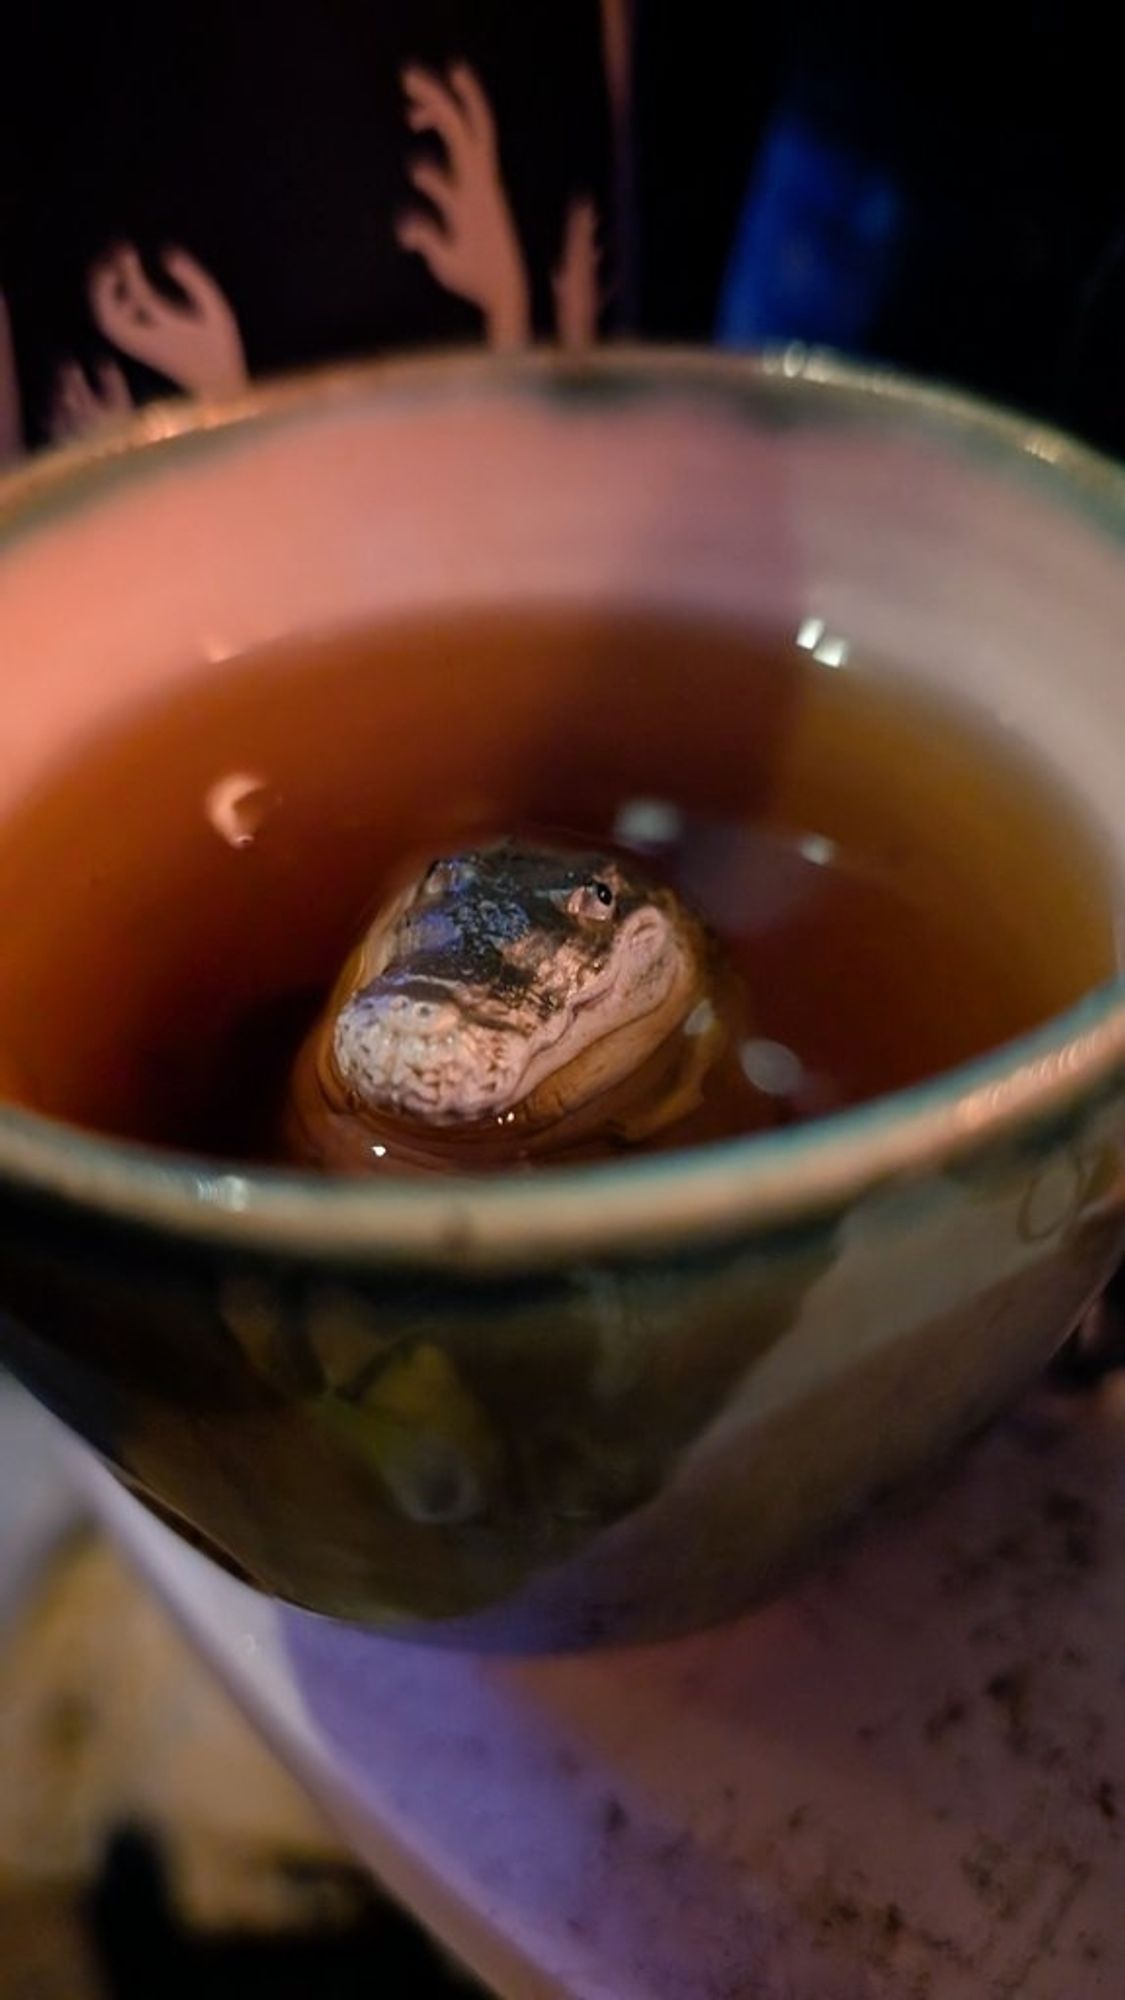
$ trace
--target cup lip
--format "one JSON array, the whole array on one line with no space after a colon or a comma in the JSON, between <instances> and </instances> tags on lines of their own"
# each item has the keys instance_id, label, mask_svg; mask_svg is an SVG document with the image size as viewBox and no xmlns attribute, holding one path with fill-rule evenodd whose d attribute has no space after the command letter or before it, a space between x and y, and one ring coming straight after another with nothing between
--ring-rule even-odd
<instances>
[{"instance_id":1,"label":"cup lip","mask_svg":"<svg viewBox=\"0 0 1125 2000\"><path fill-rule=\"evenodd\" d=\"M616 1162L474 1177L456 1173L419 1181L364 1181L208 1159L96 1135L29 1110L0 1106L0 1178L14 1188L210 1248L354 1265L394 1263L448 1270L530 1269L615 1254L668 1255L709 1241L806 1227L889 1180L934 1173L1029 1126L1041 1126L1111 1089L1125 1071L1125 976L1116 976L1029 1033L926 1081L788 1129ZM256 385L225 401L153 404L125 425L17 468L0 483L0 549L111 490L120 477L145 478L167 469L168 454L187 443L266 431L371 400L529 394L717 396L735 412L747 397L759 418L771 403L831 419L905 421L996 470L1045 481L1056 502L1092 516L1101 531L1125 541L1125 470L1049 425L1005 411L971 395L792 344L756 353L620 345L574 357L543 350L505 357L461 352L326 367Z\"/></svg>"}]
</instances>

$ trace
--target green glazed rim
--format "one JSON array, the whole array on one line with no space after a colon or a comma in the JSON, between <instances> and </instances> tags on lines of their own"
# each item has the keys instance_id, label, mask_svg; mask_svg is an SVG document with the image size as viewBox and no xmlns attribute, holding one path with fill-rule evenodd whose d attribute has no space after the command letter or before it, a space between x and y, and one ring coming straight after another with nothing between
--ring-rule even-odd
<instances>
[{"instance_id":1,"label":"green glazed rim","mask_svg":"<svg viewBox=\"0 0 1125 2000\"><path fill-rule=\"evenodd\" d=\"M1054 1123L1125 1083L1125 977L1116 977L1034 1031L924 1083L784 1131L620 1162L478 1178L455 1175L408 1183L352 1181L277 1169L244 1168L99 1137L31 1112L0 1108L0 1176L10 1184L147 1230L173 1233L206 1248L347 1263L424 1265L435 1270L530 1269L614 1255L666 1254L721 1237L774 1233L847 1208L865 1192L894 1179L939 1173L949 1163ZM1125 470L1061 433L958 393L798 347L754 356L619 346L576 359L543 352L501 358L466 353L334 368L248 389L230 402L157 404L110 435L33 461L0 483L0 560L21 538L95 505L110 491L236 444L247 431L277 434L313 414L370 401L525 395L606 408L663 396L718 401L734 421L885 426L930 434L982 468L1035 485L1101 533L1125 543Z\"/></svg>"}]
</instances>

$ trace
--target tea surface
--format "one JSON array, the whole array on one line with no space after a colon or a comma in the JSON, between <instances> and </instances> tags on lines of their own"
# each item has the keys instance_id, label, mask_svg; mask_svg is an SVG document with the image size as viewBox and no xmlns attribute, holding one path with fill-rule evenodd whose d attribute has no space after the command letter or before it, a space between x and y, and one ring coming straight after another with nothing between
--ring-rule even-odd
<instances>
[{"instance_id":1,"label":"tea surface","mask_svg":"<svg viewBox=\"0 0 1125 2000\"><path fill-rule=\"evenodd\" d=\"M191 687L109 722L0 825L0 903L7 933L0 970L0 1089L9 1098L98 1131L224 1157L276 1158L282 1103L298 1046L366 918L415 860L505 834L565 836L636 852L711 925L745 995L729 1054L708 1079L702 1106L655 1143L681 1145L804 1119L917 1081L1012 1038L1064 1007L1116 970L1114 891L1098 845L1045 776L992 728L860 665L840 668L730 626L644 613L543 609L440 615L265 651L202 671ZM393 1145L374 1170L395 1172Z\"/></svg>"}]
</instances>

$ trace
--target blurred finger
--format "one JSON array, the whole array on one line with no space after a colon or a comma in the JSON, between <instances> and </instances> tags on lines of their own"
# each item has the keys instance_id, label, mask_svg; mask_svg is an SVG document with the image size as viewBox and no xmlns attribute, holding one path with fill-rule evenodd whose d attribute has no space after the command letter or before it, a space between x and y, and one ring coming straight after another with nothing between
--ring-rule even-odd
<instances>
[{"instance_id":1,"label":"blurred finger","mask_svg":"<svg viewBox=\"0 0 1125 2000\"><path fill-rule=\"evenodd\" d=\"M109 358L100 363L97 372L103 405L107 410L124 412L132 407L132 398L122 370Z\"/></svg>"},{"instance_id":2,"label":"blurred finger","mask_svg":"<svg viewBox=\"0 0 1125 2000\"><path fill-rule=\"evenodd\" d=\"M115 272L119 295L138 323L149 325L161 303L146 276L138 253L132 245L125 245L115 255Z\"/></svg>"},{"instance_id":3,"label":"blurred finger","mask_svg":"<svg viewBox=\"0 0 1125 2000\"><path fill-rule=\"evenodd\" d=\"M436 221L418 211L411 211L399 219L395 226L396 241L403 250L421 257L437 281L452 290L451 249L450 239Z\"/></svg>"},{"instance_id":4,"label":"blurred finger","mask_svg":"<svg viewBox=\"0 0 1125 2000\"><path fill-rule=\"evenodd\" d=\"M222 296L215 282L191 254L182 248L172 247L163 252L161 261L164 269L191 304L201 312L208 312Z\"/></svg>"},{"instance_id":5,"label":"blurred finger","mask_svg":"<svg viewBox=\"0 0 1125 2000\"><path fill-rule=\"evenodd\" d=\"M490 104L476 73L468 64L458 63L449 70L450 85L461 105L472 129L479 138L492 140L495 130L495 124Z\"/></svg>"},{"instance_id":6,"label":"blurred finger","mask_svg":"<svg viewBox=\"0 0 1125 2000\"><path fill-rule=\"evenodd\" d=\"M430 161L420 161L410 167L409 179L416 190L427 198L447 221L458 196L456 186L447 170Z\"/></svg>"},{"instance_id":7,"label":"blurred finger","mask_svg":"<svg viewBox=\"0 0 1125 2000\"><path fill-rule=\"evenodd\" d=\"M452 156L464 146L468 131L466 113L444 84L430 73L417 69L410 69L404 73L403 81L407 102L407 123L414 132L432 131L444 141Z\"/></svg>"}]
</instances>

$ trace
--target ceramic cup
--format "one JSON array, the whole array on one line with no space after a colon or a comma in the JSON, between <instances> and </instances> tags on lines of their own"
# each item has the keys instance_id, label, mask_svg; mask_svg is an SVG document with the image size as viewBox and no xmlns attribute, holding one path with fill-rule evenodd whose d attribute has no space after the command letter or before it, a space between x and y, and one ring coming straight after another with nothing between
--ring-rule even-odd
<instances>
[{"instance_id":1,"label":"ceramic cup","mask_svg":"<svg viewBox=\"0 0 1125 2000\"><path fill-rule=\"evenodd\" d=\"M990 1413L1040 1367L1108 1274L1124 1243L1125 988L1115 981L1018 1043L916 1088L775 1136L537 1176L366 1185L154 1155L10 1109L0 1113L0 1294L4 1357L30 1387L164 1519L261 1590L346 1620L464 1643L577 1645L687 1630L740 1609L874 1497ZM0 652L5 674L1 812L108 713L269 640L436 607L544 601L704 611L793 632L810 619L906 674L985 703L1083 795L1112 852L1125 848L1124 480L1077 445L959 399L794 353L763 361L620 352L585 362L443 360L361 370L250 393L238 406L150 411L135 430L20 474L0 504Z\"/></svg>"}]
</instances>

